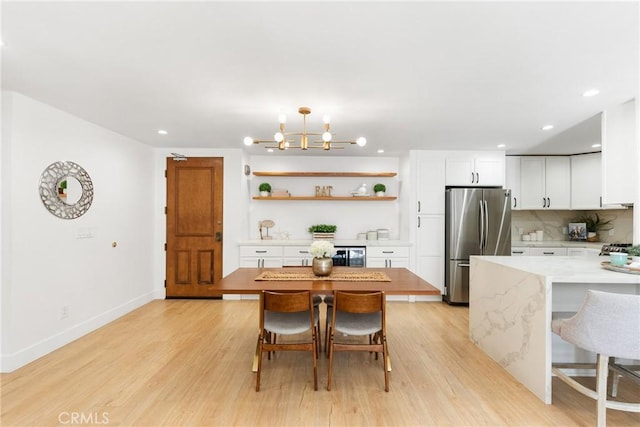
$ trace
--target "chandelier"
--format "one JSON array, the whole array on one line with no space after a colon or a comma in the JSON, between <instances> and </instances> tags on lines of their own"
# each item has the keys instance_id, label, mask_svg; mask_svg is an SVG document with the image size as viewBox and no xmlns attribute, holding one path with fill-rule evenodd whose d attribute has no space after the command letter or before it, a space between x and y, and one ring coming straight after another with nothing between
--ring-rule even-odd
<instances>
[{"instance_id":1,"label":"chandelier","mask_svg":"<svg viewBox=\"0 0 640 427\"><path fill-rule=\"evenodd\" d=\"M286 115L282 114L279 115L279 131L275 133L272 140L262 140L249 137L244 137L244 144L248 146L255 144L266 143L275 144L264 146L268 149L277 149L281 150L294 149L300 149L304 150L313 149L321 149L325 150L336 149L343 149L343 146L335 146L332 144L356 144L361 147L366 144L366 138L360 137L355 140L333 140L333 135L330 131L330 118L327 114L323 118L324 128L324 132L307 132L306 127L306 116L311 113L311 109L307 107L301 107L297 110L303 117L303 127L301 132L287 132L285 129L286 119ZM290 136L300 136L299 145L292 145L297 141L287 138ZM309 141L309 136L320 136L321 139Z\"/></svg>"}]
</instances>

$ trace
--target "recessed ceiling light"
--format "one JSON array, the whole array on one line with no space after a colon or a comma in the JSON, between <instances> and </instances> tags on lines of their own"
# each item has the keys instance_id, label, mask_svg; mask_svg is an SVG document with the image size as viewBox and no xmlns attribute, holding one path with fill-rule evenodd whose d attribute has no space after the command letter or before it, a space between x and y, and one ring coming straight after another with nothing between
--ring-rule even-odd
<instances>
[{"instance_id":1,"label":"recessed ceiling light","mask_svg":"<svg viewBox=\"0 0 640 427\"><path fill-rule=\"evenodd\" d=\"M594 148L598 148L601 147L601 144L597 143L595 144L594 144L590 147Z\"/></svg>"},{"instance_id":2,"label":"recessed ceiling light","mask_svg":"<svg viewBox=\"0 0 640 427\"><path fill-rule=\"evenodd\" d=\"M158 134L162 135L166 135L169 133L165 130L160 129L160 130L157 131Z\"/></svg>"},{"instance_id":3,"label":"recessed ceiling light","mask_svg":"<svg viewBox=\"0 0 640 427\"><path fill-rule=\"evenodd\" d=\"M497 148L502 148L506 147L506 144L499 144L498 143Z\"/></svg>"},{"instance_id":4,"label":"recessed ceiling light","mask_svg":"<svg viewBox=\"0 0 640 427\"><path fill-rule=\"evenodd\" d=\"M554 126L552 125L546 125L541 128L541 129L547 131L545 130L550 130L554 128Z\"/></svg>"},{"instance_id":5,"label":"recessed ceiling light","mask_svg":"<svg viewBox=\"0 0 640 427\"><path fill-rule=\"evenodd\" d=\"M581 95L584 97L591 97L599 94L599 90L597 89L590 89L586 91Z\"/></svg>"},{"instance_id":6,"label":"recessed ceiling light","mask_svg":"<svg viewBox=\"0 0 640 427\"><path fill-rule=\"evenodd\" d=\"M377 153L384 153L384 150L383 149L379 149L378 148Z\"/></svg>"}]
</instances>

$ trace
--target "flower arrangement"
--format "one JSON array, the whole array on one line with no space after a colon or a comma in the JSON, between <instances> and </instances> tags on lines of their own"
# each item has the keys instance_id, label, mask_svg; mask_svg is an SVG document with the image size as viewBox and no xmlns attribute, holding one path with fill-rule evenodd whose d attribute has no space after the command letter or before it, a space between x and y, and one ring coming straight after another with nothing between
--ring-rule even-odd
<instances>
[{"instance_id":1,"label":"flower arrangement","mask_svg":"<svg viewBox=\"0 0 640 427\"><path fill-rule=\"evenodd\" d=\"M334 246L330 241L324 240L318 240L313 242L310 246L309 251L311 255L315 258L328 258L333 256L336 252Z\"/></svg>"}]
</instances>

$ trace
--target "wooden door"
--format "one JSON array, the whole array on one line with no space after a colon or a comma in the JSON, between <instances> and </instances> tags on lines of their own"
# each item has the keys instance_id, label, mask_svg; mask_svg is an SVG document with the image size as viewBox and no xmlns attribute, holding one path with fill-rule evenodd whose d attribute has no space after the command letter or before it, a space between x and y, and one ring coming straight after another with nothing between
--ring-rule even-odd
<instances>
[{"instance_id":1,"label":"wooden door","mask_svg":"<svg viewBox=\"0 0 640 427\"><path fill-rule=\"evenodd\" d=\"M221 297L211 289L222 278L223 192L223 158L189 158L183 161L177 161L167 157L167 185L166 232L167 236L166 257L166 297Z\"/></svg>"}]
</instances>

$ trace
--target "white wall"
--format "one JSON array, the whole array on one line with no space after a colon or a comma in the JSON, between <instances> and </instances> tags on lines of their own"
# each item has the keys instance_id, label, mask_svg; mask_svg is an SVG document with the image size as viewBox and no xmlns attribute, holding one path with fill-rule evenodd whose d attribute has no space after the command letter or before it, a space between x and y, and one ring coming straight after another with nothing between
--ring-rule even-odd
<instances>
[{"instance_id":1,"label":"white wall","mask_svg":"<svg viewBox=\"0 0 640 427\"><path fill-rule=\"evenodd\" d=\"M401 235L399 206L398 201L274 201L251 200L248 226L244 239L253 240L260 239L258 225L259 220L272 219L276 224L269 234L288 232L290 240L309 239L308 226L315 224L337 224L336 240L356 239L358 233L384 228L389 229L391 239L407 238ZM399 172L399 162L398 158L380 157L291 156L280 156L274 153L266 156L251 156L249 163L252 171L378 172ZM285 188L294 196L314 196L316 186L333 186L333 196L350 196L362 183L366 183L372 195L374 183L385 183L388 195L397 197L399 188L399 177L385 178L281 177L270 177L256 176L252 173L248 178L248 188L247 199L258 195L258 185L263 182L269 182L273 188Z\"/></svg>"},{"instance_id":2,"label":"white wall","mask_svg":"<svg viewBox=\"0 0 640 427\"><path fill-rule=\"evenodd\" d=\"M1 371L11 371L63 345L151 300L153 296L152 269L154 230L149 218L153 216L153 152L151 148L17 93L3 92L2 107L2 249L1 292L2 326ZM95 191L92 206L86 214L75 220L59 219L46 210L39 197L38 185L42 171L54 161L72 161L82 166L91 176ZM90 228L94 238L76 239L78 230ZM68 307L68 318L61 319L62 307Z\"/></svg>"}]
</instances>

